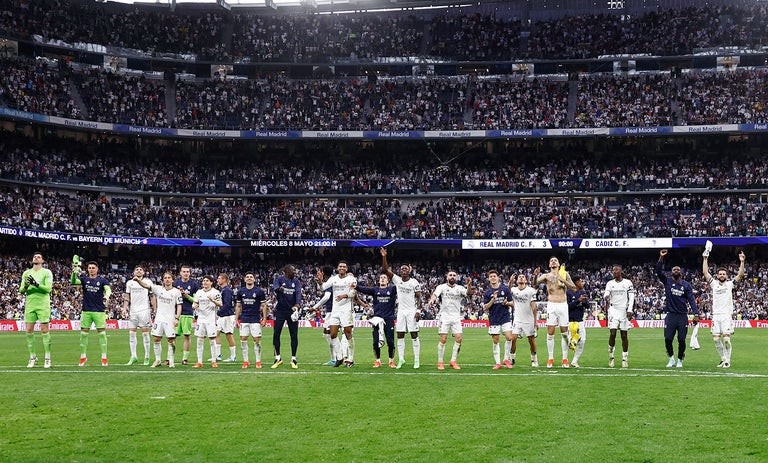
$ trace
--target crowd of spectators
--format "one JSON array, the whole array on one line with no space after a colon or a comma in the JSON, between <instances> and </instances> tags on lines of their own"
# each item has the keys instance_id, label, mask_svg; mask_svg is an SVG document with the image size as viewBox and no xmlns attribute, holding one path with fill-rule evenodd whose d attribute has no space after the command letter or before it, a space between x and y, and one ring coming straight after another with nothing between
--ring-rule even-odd
<instances>
[{"instance_id":1,"label":"crowd of spectators","mask_svg":"<svg viewBox=\"0 0 768 463\"><path fill-rule=\"evenodd\" d=\"M577 127L635 127L676 125L670 103L675 94L673 79L669 74L644 74L632 76L584 76L578 80L578 100L573 124ZM743 98L751 98L746 93ZM711 123L699 121L697 123ZM745 83L744 88L750 85Z\"/></svg>"},{"instance_id":2,"label":"crowd of spectators","mask_svg":"<svg viewBox=\"0 0 768 463\"><path fill-rule=\"evenodd\" d=\"M424 32L424 22L411 15L387 14L351 15L309 15L305 16L263 15L246 13L233 15L232 51L235 58L257 62L325 62L332 58L369 61L385 57L408 57L420 55Z\"/></svg>"},{"instance_id":3,"label":"crowd of spectators","mask_svg":"<svg viewBox=\"0 0 768 463\"><path fill-rule=\"evenodd\" d=\"M579 145L564 145L561 152L531 156L529 148L512 149L504 155L468 154L452 163L443 163L435 159L427 146L419 145L408 153L374 155L362 150L353 155L338 159L325 149L289 156L282 152L251 153L215 152L193 159L180 148L146 144L139 155L131 143L102 142L92 143L49 137L38 141L8 132L0 132L0 147L7 161L0 166L0 178L14 181L53 185L83 185L113 188L116 196L158 193L184 193L254 195L357 195L364 194L420 195L425 193L482 192L529 194L582 192L586 193L662 191L673 189L768 189L768 162L763 157L743 155L744 145L731 144L710 148L704 153L675 146L669 152L646 156L621 144L607 147L611 155L588 154L586 147Z\"/></svg>"},{"instance_id":4,"label":"crowd of spectators","mask_svg":"<svg viewBox=\"0 0 768 463\"><path fill-rule=\"evenodd\" d=\"M108 194L70 190L46 189L18 185L1 187L0 222L6 226L69 233L147 237L242 239L310 239L404 238L423 239L492 238L550 238L752 236L764 236L768 230L768 207L759 195L734 192L730 194L661 194L631 198L624 195L609 203L595 198L575 198L567 196L546 198L482 198L466 199L435 195L425 200L416 195L397 200L391 199L355 197L334 199L310 196L299 199L271 198L206 199L192 198L168 200L150 196L152 201L137 193Z\"/></svg>"},{"instance_id":5,"label":"crowd of spectators","mask_svg":"<svg viewBox=\"0 0 768 463\"><path fill-rule=\"evenodd\" d=\"M27 60L16 60L8 58L0 58L0 103L15 109L29 112L76 119L81 119L84 115L72 97L70 78L71 71L67 66L52 64L47 60L43 59L33 61Z\"/></svg>"},{"instance_id":6,"label":"crowd of spectators","mask_svg":"<svg viewBox=\"0 0 768 463\"><path fill-rule=\"evenodd\" d=\"M654 56L691 54L697 50L727 46L757 48L766 43L766 34L763 25L768 17L768 9L763 5L739 6L731 5L727 6L703 4L695 7L660 10L637 16L622 14L585 14L537 22L532 26L528 54L533 58L567 59L594 58L605 55L638 54L649 54Z\"/></svg>"},{"instance_id":7,"label":"crowd of spectators","mask_svg":"<svg viewBox=\"0 0 768 463\"><path fill-rule=\"evenodd\" d=\"M222 76L201 80L178 80L171 92L176 108L168 108L166 96L170 85L166 80L100 70L74 71L65 63L53 64L44 59L30 60L0 59L0 104L23 111L77 119L155 127L173 127L190 129L267 130L478 130L590 127L629 127L739 123L766 123L768 119L768 93L765 88L766 70L751 70L686 72L680 77L664 74L603 75L597 74L580 76L576 87L552 77L520 78L501 76L491 78L461 77L419 77L381 78L373 81L354 79L290 79L283 76L269 76L262 79L229 79Z\"/></svg>"},{"instance_id":8,"label":"crowd of spectators","mask_svg":"<svg viewBox=\"0 0 768 463\"><path fill-rule=\"evenodd\" d=\"M570 126L568 119L568 82L544 79L478 79L469 104L472 109L472 128L485 130L504 129L560 128Z\"/></svg>"},{"instance_id":9,"label":"crowd of spectators","mask_svg":"<svg viewBox=\"0 0 768 463\"><path fill-rule=\"evenodd\" d=\"M216 59L227 59L226 47L222 47L222 30L225 20L223 15L213 10L190 13L172 12L165 8L142 8L124 5L105 5L99 2L71 2L64 0L38 0L33 2L16 0L1 0L0 5L0 29L6 29L19 36L25 37L40 36L43 40L56 43L64 42L70 44L85 43L124 48L149 53L172 53L197 55L201 58Z\"/></svg>"},{"instance_id":10,"label":"crowd of spectators","mask_svg":"<svg viewBox=\"0 0 768 463\"><path fill-rule=\"evenodd\" d=\"M112 294L107 310L110 319L125 319L128 315L122 311L122 300L126 281L131 277L133 265L141 263L155 281L165 271L176 272L182 263L192 266L192 276L198 279L207 274L227 273L232 279L234 289L242 285L242 274L246 270L256 273L256 284L266 289L270 318L275 302L274 294L270 287L282 264L272 259L260 261L247 257L240 260L218 258L212 254L210 258L192 262L154 257L144 261L134 258L127 260L121 256L98 260L101 274L111 282ZM570 274L582 276L587 290L591 308L584 316L589 319L605 318L606 309L603 299L604 284L612 278L611 267L615 264L623 265L625 277L633 281L636 291L635 319L652 320L662 316L665 302L663 288L659 283L654 271L656 254L650 250L646 262L634 257L625 262L600 258L569 263ZM468 301L463 313L465 319L486 319L487 315L483 308L482 295L487 286L486 273L491 268L500 271L504 284L512 274L524 273L530 277L539 263L498 261L478 262L470 258L457 256L452 259L420 259L407 262L414 267L414 276L422 285L422 319L435 319L438 307L427 305L427 300L437 286L445 281L445 274L448 269L458 271L462 284L470 277L477 292ZM748 258L745 278L734 292L736 319L768 319L765 282L768 277L768 267L756 260ZM79 320L81 303L80 289L69 284L69 257L47 256L46 266L53 271L55 283L52 298L52 319ZM28 259L14 255L3 255L3 277L0 281L0 319L23 319L23 298L17 291L22 272L29 267ZM293 263L302 282L304 298L303 307L308 307L319 299L313 279L321 261L303 258ZM683 267L685 279L691 282L704 319L711 319L711 291L703 279L700 267ZM374 286L381 268L370 259L365 262L350 262L350 270L362 285ZM737 260L719 263L725 265L733 277L737 270ZM355 305L356 318L363 320L368 312L365 307ZM546 300L546 286L539 285L537 298L540 302ZM311 314L303 309L302 314L309 318Z\"/></svg>"},{"instance_id":11,"label":"crowd of spectators","mask_svg":"<svg viewBox=\"0 0 768 463\"><path fill-rule=\"evenodd\" d=\"M179 128L186 129L228 129L232 130L258 127L261 110L262 102L268 93L264 83L258 80L228 80L218 78L200 82L180 80L176 82L176 107L174 125Z\"/></svg>"},{"instance_id":12,"label":"crowd of spectators","mask_svg":"<svg viewBox=\"0 0 768 463\"><path fill-rule=\"evenodd\" d=\"M430 40L428 55L456 61L506 61L520 56L520 38L523 24L517 19L507 19L476 13L472 14L442 15L436 16L429 21Z\"/></svg>"},{"instance_id":13,"label":"crowd of spectators","mask_svg":"<svg viewBox=\"0 0 768 463\"><path fill-rule=\"evenodd\" d=\"M138 50L149 53L177 53L226 62L234 59L264 62L322 62L333 59L370 61L390 57L405 58L418 56L461 61L503 61L528 57L552 59L593 58L603 55L648 53L655 55L691 54L698 49L729 46L758 48L766 43L765 25L768 15L765 5L737 6L703 5L678 9L661 9L636 16L628 14L584 14L540 21L525 27L518 18L500 13L492 15L467 7L451 12L362 12L352 15L296 15L255 13L247 10L225 14L213 8L171 12L153 5L143 7L59 0L24 1L2 0L0 4L0 26L23 38L38 35L49 41L71 43L90 43ZM526 42L521 37L530 35Z\"/></svg>"},{"instance_id":14,"label":"crowd of spectators","mask_svg":"<svg viewBox=\"0 0 768 463\"><path fill-rule=\"evenodd\" d=\"M687 194L680 196L667 196L634 198L634 200L612 204L597 205L587 200L552 199L520 200L507 201L504 207L504 230L501 235L506 238L591 237L674 237L684 236L695 237L710 236L763 236L768 230L768 220L762 218L768 215L768 205L746 195L724 196L698 195Z\"/></svg>"},{"instance_id":15,"label":"crowd of spectators","mask_svg":"<svg viewBox=\"0 0 768 463\"><path fill-rule=\"evenodd\" d=\"M681 120L690 125L732 123L768 123L768 91L764 84L768 76L765 70L748 70L750 71L720 73L712 72L703 72L690 75L681 82L683 86L680 93L680 106Z\"/></svg>"},{"instance_id":16,"label":"crowd of spectators","mask_svg":"<svg viewBox=\"0 0 768 463\"><path fill-rule=\"evenodd\" d=\"M113 73L95 69L85 73L75 73L73 77L86 108L88 120L103 122L154 127L168 127L168 122L165 97L166 84L163 80L148 79L143 76L123 76Z\"/></svg>"}]
</instances>

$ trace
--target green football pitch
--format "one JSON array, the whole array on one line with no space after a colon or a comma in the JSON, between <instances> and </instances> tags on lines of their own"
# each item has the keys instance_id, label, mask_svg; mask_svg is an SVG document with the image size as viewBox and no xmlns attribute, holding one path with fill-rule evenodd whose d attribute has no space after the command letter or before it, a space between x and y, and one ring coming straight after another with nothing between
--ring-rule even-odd
<instances>
[{"instance_id":1,"label":"green football pitch","mask_svg":"<svg viewBox=\"0 0 768 463\"><path fill-rule=\"evenodd\" d=\"M734 335L732 369L715 368L719 360L708 332L700 332L702 350L689 350L684 369L667 369L661 329L635 329L630 332L630 368L607 368L607 329L590 329L580 369L544 368L547 356L544 329L537 338L541 368L530 367L528 343L519 343L516 368L492 371L491 341L485 329L467 329L459 360L461 371L436 370L437 332L433 329L422 330L422 369L413 370L410 338L406 342L408 364L401 370L372 368L371 329L356 329L356 366L348 369L320 366L330 355L319 330L300 329L299 370L284 365L272 371L271 329L265 330L264 369L241 370L240 363L196 370L179 364L176 369L124 365L128 359L128 331L108 331L110 366L100 367L97 335L90 334L88 366L77 367L79 333L53 332L53 369L26 368L27 354L23 333L0 334L0 380L5 404L0 425L0 462L256 462L260 461L333 462L552 462L556 461L613 462L768 462L768 331L744 328ZM283 354L290 352L288 334L283 332ZM450 339L446 351L447 360L452 344ZM560 358L559 341L554 356Z\"/></svg>"}]
</instances>

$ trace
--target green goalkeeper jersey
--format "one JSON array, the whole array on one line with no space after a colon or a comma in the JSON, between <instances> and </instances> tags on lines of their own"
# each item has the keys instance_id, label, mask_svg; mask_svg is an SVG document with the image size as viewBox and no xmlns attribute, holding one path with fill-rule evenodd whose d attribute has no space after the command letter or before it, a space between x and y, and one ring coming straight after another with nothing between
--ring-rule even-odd
<instances>
[{"instance_id":1,"label":"green goalkeeper jersey","mask_svg":"<svg viewBox=\"0 0 768 463\"><path fill-rule=\"evenodd\" d=\"M53 276L51 271L46 268L35 270L31 268L24 271L21 281L20 292L26 295L26 307L33 309L50 309L51 305L51 300L50 295L53 285ZM26 280L29 274L37 281L38 286L28 285Z\"/></svg>"}]
</instances>

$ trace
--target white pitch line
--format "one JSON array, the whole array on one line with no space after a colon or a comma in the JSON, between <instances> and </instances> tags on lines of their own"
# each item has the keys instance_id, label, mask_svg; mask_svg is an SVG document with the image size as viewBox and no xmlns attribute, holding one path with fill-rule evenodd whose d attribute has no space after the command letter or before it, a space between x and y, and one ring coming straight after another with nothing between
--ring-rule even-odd
<instances>
[{"instance_id":1,"label":"white pitch line","mask_svg":"<svg viewBox=\"0 0 768 463\"><path fill-rule=\"evenodd\" d=\"M517 370L508 374L491 372L449 371L440 371L422 368L421 370L378 372L345 369L341 371L255 371L197 370L193 371L184 369L144 370L90 369L91 370L75 369L60 370L54 369L28 369L24 368L10 369L0 369L0 375L4 373L73 374L139 374L143 375L172 374L183 374L194 375L207 374L230 375L250 375L267 377L279 375L365 375L376 376L393 375L451 377L458 377L465 376L507 378L524 377L556 378L573 377L699 377L726 378L768 378L768 374L761 374L730 372L714 372L690 370L642 369L638 368L622 369L614 369L591 367L583 367L579 369L525 370Z\"/></svg>"}]
</instances>

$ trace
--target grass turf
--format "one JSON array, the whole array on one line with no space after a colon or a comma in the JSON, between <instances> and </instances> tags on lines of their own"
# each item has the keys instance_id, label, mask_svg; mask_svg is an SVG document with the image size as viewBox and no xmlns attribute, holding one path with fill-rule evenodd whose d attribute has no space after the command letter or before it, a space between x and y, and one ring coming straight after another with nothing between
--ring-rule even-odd
<instances>
[{"instance_id":1,"label":"grass turf","mask_svg":"<svg viewBox=\"0 0 768 463\"><path fill-rule=\"evenodd\" d=\"M491 340L484 329L466 329L460 357L461 371L436 371L436 329L422 330L422 369L413 370L411 340L406 338L407 364L402 370L372 369L371 330L356 329L356 366L350 369L320 366L330 355L319 330L300 329L299 370L291 370L288 364L271 371L271 329L264 330L264 370L241 370L240 363L196 370L179 364L176 369L123 366L128 358L128 331L109 331L110 367L100 367L96 334L90 334L88 367L77 368L79 333L53 332L53 369L26 368L27 354L23 333L0 334L0 378L6 405L0 425L0 461L165 461L169 462L248 461L381 461L500 462L513 461L762 462L768 460L768 430L765 391L768 384L768 338L763 330L742 329L734 337L733 367L727 371L715 367L719 360L707 332L701 331L702 350L688 352L684 369L668 368L660 329L637 329L630 332L630 369L607 368L607 329L590 329L580 369L543 368L547 358L544 329L537 340L541 368L530 368L527 342L519 343L517 367L492 372ZM289 351L287 334L283 333L283 354ZM560 358L560 345L556 342L555 358ZM445 360L451 355L449 339Z\"/></svg>"}]
</instances>

